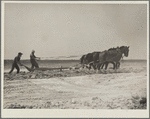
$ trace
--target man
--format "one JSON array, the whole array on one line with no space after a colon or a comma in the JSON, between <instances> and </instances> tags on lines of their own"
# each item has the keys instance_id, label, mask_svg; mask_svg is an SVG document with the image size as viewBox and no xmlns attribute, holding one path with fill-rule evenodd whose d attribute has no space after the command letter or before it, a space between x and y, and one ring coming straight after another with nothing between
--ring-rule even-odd
<instances>
[{"instance_id":1,"label":"man","mask_svg":"<svg viewBox=\"0 0 150 119\"><path fill-rule=\"evenodd\" d=\"M34 55L35 51L33 49L30 55L30 61L32 65L31 68L32 70L35 66L35 68L39 68L39 66L36 60L39 59L41 58L39 58Z\"/></svg>"},{"instance_id":2,"label":"man","mask_svg":"<svg viewBox=\"0 0 150 119\"><path fill-rule=\"evenodd\" d=\"M18 56L15 57L13 62L12 67L9 73L13 73L12 72L14 69L15 67L17 69L17 73L21 72L20 71L20 67L19 69L18 63L21 67L22 65L20 62L21 56L24 54L20 52L19 51Z\"/></svg>"}]
</instances>

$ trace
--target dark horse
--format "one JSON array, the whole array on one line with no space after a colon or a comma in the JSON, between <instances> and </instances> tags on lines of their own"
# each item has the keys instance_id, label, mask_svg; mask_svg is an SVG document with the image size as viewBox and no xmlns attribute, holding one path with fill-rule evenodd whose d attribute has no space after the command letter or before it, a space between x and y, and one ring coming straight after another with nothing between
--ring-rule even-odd
<instances>
[{"instance_id":1,"label":"dark horse","mask_svg":"<svg viewBox=\"0 0 150 119\"><path fill-rule=\"evenodd\" d=\"M113 65L113 69L121 67L120 66L120 62L116 62L116 65L114 61L106 61L106 62L102 64L101 68L102 70L105 64L105 71L107 68L109 63L112 63ZM119 48L118 46L117 48L112 48L108 49L108 51L112 51L117 49L118 48Z\"/></svg>"},{"instance_id":2,"label":"dark horse","mask_svg":"<svg viewBox=\"0 0 150 119\"><path fill-rule=\"evenodd\" d=\"M80 63L82 64L82 68L84 68L85 64L87 69L88 68L90 70L92 66L95 71L97 67L96 66L99 61L99 54L102 52L91 52L93 53L89 53L85 55L83 55L80 59ZM108 63L112 63L114 66L115 68L115 64L112 60L112 62L105 62L102 67L102 69L105 64L105 69L107 69Z\"/></svg>"},{"instance_id":3,"label":"dark horse","mask_svg":"<svg viewBox=\"0 0 150 119\"><path fill-rule=\"evenodd\" d=\"M129 49L129 45L128 47L126 46L122 46L120 47L119 47L112 49L104 51L100 53L99 54L99 62L97 66L99 71L101 66L101 65L105 63L113 62L117 63L115 64L115 68L116 70L118 63L120 66L120 62L119 62L122 57L123 53L124 55L124 56L128 57Z\"/></svg>"},{"instance_id":4,"label":"dark horse","mask_svg":"<svg viewBox=\"0 0 150 119\"><path fill-rule=\"evenodd\" d=\"M92 64L93 60L93 53L89 53L85 55L83 55L80 59L80 63L82 64L82 68L84 68L86 64L86 67L87 69L88 67L90 71L91 67L92 66L95 70L95 66ZM89 63L89 66L87 66L88 65Z\"/></svg>"}]
</instances>

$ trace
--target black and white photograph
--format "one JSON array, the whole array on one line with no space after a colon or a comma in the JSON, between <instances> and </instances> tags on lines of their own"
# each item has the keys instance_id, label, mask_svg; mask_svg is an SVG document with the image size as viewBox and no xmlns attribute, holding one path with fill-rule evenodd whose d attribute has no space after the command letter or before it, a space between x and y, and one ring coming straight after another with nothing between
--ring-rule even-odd
<instances>
[{"instance_id":1,"label":"black and white photograph","mask_svg":"<svg viewBox=\"0 0 150 119\"><path fill-rule=\"evenodd\" d=\"M22 117L42 117L41 110L46 110L48 117L70 117L74 115L80 117L110 117L111 112L112 110L113 117L149 117L149 1L105 1L88 1L22 1L2 1L1 8L1 63L1 108L3 117L14 117L18 114ZM30 110L38 112L32 113L28 113ZM126 113L123 116L122 112Z\"/></svg>"}]
</instances>

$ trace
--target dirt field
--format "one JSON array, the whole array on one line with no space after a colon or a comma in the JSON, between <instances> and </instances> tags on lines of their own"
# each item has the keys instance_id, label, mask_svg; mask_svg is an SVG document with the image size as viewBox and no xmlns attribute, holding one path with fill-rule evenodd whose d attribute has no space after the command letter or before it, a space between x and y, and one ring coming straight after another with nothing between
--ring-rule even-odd
<instances>
[{"instance_id":1,"label":"dirt field","mask_svg":"<svg viewBox=\"0 0 150 119\"><path fill-rule=\"evenodd\" d=\"M107 71L100 72L96 72L93 70L89 71L85 69L81 70L81 69L77 70L51 71L37 71L30 73L22 72L18 75L14 73L10 75L8 73L4 73L4 101L3 105L4 109L13 109L17 108L26 109L37 109L35 108L42 109L147 109L147 102L146 104L147 97L147 71L146 67L135 67L131 68L130 66L121 68L116 71L112 69L108 69Z\"/></svg>"}]
</instances>

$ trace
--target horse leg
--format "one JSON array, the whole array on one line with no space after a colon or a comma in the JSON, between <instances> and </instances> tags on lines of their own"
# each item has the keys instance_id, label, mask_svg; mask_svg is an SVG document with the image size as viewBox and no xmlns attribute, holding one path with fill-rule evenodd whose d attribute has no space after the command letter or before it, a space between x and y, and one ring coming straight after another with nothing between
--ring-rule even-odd
<instances>
[{"instance_id":1,"label":"horse leg","mask_svg":"<svg viewBox=\"0 0 150 119\"><path fill-rule=\"evenodd\" d=\"M82 68L84 68L84 64L83 63Z\"/></svg>"},{"instance_id":2,"label":"horse leg","mask_svg":"<svg viewBox=\"0 0 150 119\"><path fill-rule=\"evenodd\" d=\"M102 72L101 71L101 68L100 68L102 64L103 63L99 63L97 66L98 71Z\"/></svg>"},{"instance_id":3,"label":"horse leg","mask_svg":"<svg viewBox=\"0 0 150 119\"><path fill-rule=\"evenodd\" d=\"M90 68L86 65L85 67L89 69Z\"/></svg>"},{"instance_id":4,"label":"horse leg","mask_svg":"<svg viewBox=\"0 0 150 119\"><path fill-rule=\"evenodd\" d=\"M95 71L95 69L94 64L91 64L91 68L92 66Z\"/></svg>"},{"instance_id":5,"label":"horse leg","mask_svg":"<svg viewBox=\"0 0 150 119\"><path fill-rule=\"evenodd\" d=\"M96 68L94 62L93 62L89 64L90 66L91 69L93 67L94 71Z\"/></svg>"},{"instance_id":6,"label":"horse leg","mask_svg":"<svg viewBox=\"0 0 150 119\"><path fill-rule=\"evenodd\" d=\"M108 64L108 62L106 62L105 65L105 70L107 70Z\"/></svg>"},{"instance_id":7,"label":"horse leg","mask_svg":"<svg viewBox=\"0 0 150 119\"><path fill-rule=\"evenodd\" d=\"M104 62L101 67L102 70L105 64Z\"/></svg>"},{"instance_id":8,"label":"horse leg","mask_svg":"<svg viewBox=\"0 0 150 119\"><path fill-rule=\"evenodd\" d=\"M96 70L97 68L97 64L95 60L93 64L93 69Z\"/></svg>"},{"instance_id":9,"label":"horse leg","mask_svg":"<svg viewBox=\"0 0 150 119\"><path fill-rule=\"evenodd\" d=\"M117 62L117 70L120 66L120 62Z\"/></svg>"},{"instance_id":10,"label":"horse leg","mask_svg":"<svg viewBox=\"0 0 150 119\"><path fill-rule=\"evenodd\" d=\"M90 65L92 66L95 71L96 69L96 67L94 62Z\"/></svg>"},{"instance_id":11,"label":"horse leg","mask_svg":"<svg viewBox=\"0 0 150 119\"><path fill-rule=\"evenodd\" d=\"M82 68L83 70L85 66L83 65L85 64L82 64Z\"/></svg>"},{"instance_id":12,"label":"horse leg","mask_svg":"<svg viewBox=\"0 0 150 119\"><path fill-rule=\"evenodd\" d=\"M91 69L91 65L90 63L88 69L90 70Z\"/></svg>"},{"instance_id":13,"label":"horse leg","mask_svg":"<svg viewBox=\"0 0 150 119\"><path fill-rule=\"evenodd\" d=\"M113 69L116 69L116 64L118 63L115 64L114 62L110 62L113 64Z\"/></svg>"},{"instance_id":14,"label":"horse leg","mask_svg":"<svg viewBox=\"0 0 150 119\"><path fill-rule=\"evenodd\" d=\"M96 65L94 65L96 64L92 65L93 69L96 70Z\"/></svg>"},{"instance_id":15,"label":"horse leg","mask_svg":"<svg viewBox=\"0 0 150 119\"><path fill-rule=\"evenodd\" d=\"M99 73L100 68L100 64L97 64L97 73Z\"/></svg>"},{"instance_id":16,"label":"horse leg","mask_svg":"<svg viewBox=\"0 0 150 119\"><path fill-rule=\"evenodd\" d=\"M96 64L96 69L99 70L99 64Z\"/></svg>"}]
</instances>

